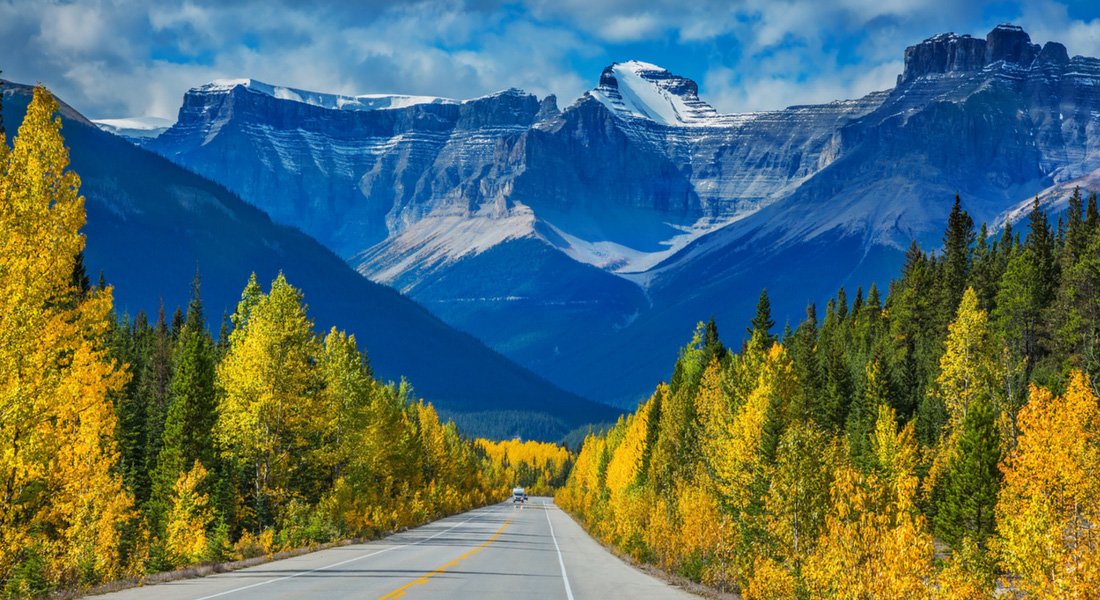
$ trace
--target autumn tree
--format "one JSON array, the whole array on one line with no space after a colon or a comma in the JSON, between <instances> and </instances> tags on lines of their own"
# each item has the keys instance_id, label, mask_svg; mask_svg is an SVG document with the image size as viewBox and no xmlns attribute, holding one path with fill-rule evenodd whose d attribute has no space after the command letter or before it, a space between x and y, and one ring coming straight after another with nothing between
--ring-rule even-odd
<instances>
[{"instance_id":1,"label":"autumn tree","mask_svg":"<svg viewBox=\"0 0 1100 600\"><path fill-rule=\"evenodd\" d=\"M226 458L250 472L251 485L248 491L257 524L270 524L286 504L297 495L312 492L317 465L300 457L308 454L316 425L316 394L319 383L313 364L319 353L311 322L307 316L300 293L281 274L272 282L269 294L262 294L253 275L246 287L234 318L235 326L226 356L216 370L221 397L214 435Z\"/></svg>"},{"instance_id":2,"label":"autumn tree","mask_svg":"<svg viewBox=\"0 0 1100 600\"><path fill-rule=\"evenodd\" d=\"M985 540L992 531L992 516L999 479L995 466L999 462L1001 447L998 423L1006 435L1010 434L1008 423L1011 417L1007 412L999 387L1001 378L987 324L987 314L979 308L977 294L969 287L962 297L954 322L950 325L945 351L940 361L940 374L927 402L935 405L943 416L926 487L931 491L934 501L934 521L938 533L949 543L957 544L967 537L984 547Z\"/></svg>"},{"instance_id":3,"label":"autumn tree","mask_svg":"<svg viewBox=\"0 0 1100 600\"><path fill-rule=\"evenodd\" d=\"M999 556L1004 569L1015 576L1014 584L1036 598L1089 598L1100 586L1100 534L1094 525L1100 522L1100 408L1094 391L1082 373L1074 372L1064 395L1057 396L1045 389L1032 386L1029 400L1018 415L1019 434L1015 447L1004 461L1004 482L996 507Z\"/></svg>"},{"instance_id":4,"label":"autumn tree","mask_svg":"<svg viewBox=\"0 0 1100 600\"><path fill-rule=\"evenodd\" d=\"M9 579L16 565L26 560L41 565L40 577L54 585L90 583L122 574L119 525L131 518L132 498L124 489L117 470L116 417L109 395L121 392L128 377L108 355L107 340L112 303L112 289L97 289L80 297L72 284L75 257L82 251L85 239L79 232L85 221L84 200L79 194L80 180L69 168L69 155L60 134L61 122L54 116L59 106L47 90L38 87L11 149L0 166L0 540L0 578L12 594L26 593L18 579Z\"/></svg>"},{"instance_id":5,"label":"autumn tree","mask_svg":"<svg viewBox=\"0 0 1100 600\"><path fill-rule=\"evenodd\" d=\"M208 545L207 532L214 518L208 495L201 490L208 473L201 462L196 460L190 469L179 473L169 498L169 506L166 517L165 536L165 545L173 563L177 565L187 565L198 561L206 554Z\"/></svg>"}]
</instances>

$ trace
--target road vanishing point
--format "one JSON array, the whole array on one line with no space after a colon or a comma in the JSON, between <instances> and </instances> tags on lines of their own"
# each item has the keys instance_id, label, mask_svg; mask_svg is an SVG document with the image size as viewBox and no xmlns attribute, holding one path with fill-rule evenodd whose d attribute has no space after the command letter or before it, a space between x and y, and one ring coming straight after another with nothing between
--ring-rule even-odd
<instances>
[{"instance_id":1,"label":"road vanishing point","mask_svg":"<svg viewBox=\"0 0 1100 600\"><path fill-rule=\"evenodd\" d=\"M549 599L677 599L697 597L634 568L608 552L548 498L532 497L526 505L513 505L511 501L466 512L369 543L332 548L227 573L146 586L92 597L98 599L214 600L369 599L499 599L520 600Z\"/></svg>"}]
</instances>

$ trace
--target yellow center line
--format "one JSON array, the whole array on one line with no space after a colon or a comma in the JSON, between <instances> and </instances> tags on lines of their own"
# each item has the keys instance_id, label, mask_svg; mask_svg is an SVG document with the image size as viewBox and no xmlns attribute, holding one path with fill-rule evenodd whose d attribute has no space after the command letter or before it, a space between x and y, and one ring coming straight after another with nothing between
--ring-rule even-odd
<instances>
[{"instance_id":1,"label":"yellow center line","mask_svg":"<svg viewBox=\"0 0 1100 600\"><path fill-rule=\"evenodd\" d=\"M449 568L457 566L459 562L466 560L490 545L498 538L509 525L513 518L509 518L490 538L480 545L470 550L451 561L446 563L440 567L406 584L379 598L379 600L394 600L403 596L407 590L413 586L426 584L432 577L446 572Z\"/></svg>"}]
</instances>

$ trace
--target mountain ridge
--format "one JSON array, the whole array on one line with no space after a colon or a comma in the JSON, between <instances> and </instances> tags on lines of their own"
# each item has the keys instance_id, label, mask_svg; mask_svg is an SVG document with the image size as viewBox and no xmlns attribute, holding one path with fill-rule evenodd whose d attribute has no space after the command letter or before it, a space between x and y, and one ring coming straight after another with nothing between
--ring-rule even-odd
<instances>
[{"instance_id":1,"label":"mountain ridge","mask_svg":"<svg viewBox=\"0 0 1100 600\"><path fill-rule=\"evenodd\" d=\"M438 410L456 416L493 410L523 412L539 425L537 430L517 421L509 431L482 431L467 418L467 433L557 439L580 424L612 420L617 412L562 390L489 349L464 332L455 331L425 309L391 289L360 277L341 259L299 230L272 222L270 217L217 184L103 131L70 106L61 102L62 133L69 147L74 171L81 175L88 216L86 262L90 273L103 272L114 286L117 311L155 313L160 303L185 306L196 267L201 273L205 311L215 322L223 312L233 310L250 273L256 272L264 285L281 272L302 292L319 333L334 325L356 335L379 377L392 380L407 377L419 395L436 404ZM6 123L19 123L30 96L31 87L2 81Z\"/></svg>"},{"instance_id":2,"label":"mountain ridge","mask_svg":"<svg viewBox=\"0 0 1100 600\"><path fill-rule=\"evenodd\" d=\"M700 315L714 314L732 322L747 319L760 288L790 287L797 302L819 300L865 265L863 284L883 283L911 239L935 248L950 202L958 192L975 220L992 222L1023 199L1100 167L1100 60L1073 56L1054 41L1040 47L1018 26L998 26L983 39L944 33L908 47L897 86L855 99L736 115L722 115L698 96L698 84L650 63L627 61L604 68L595 87L565 107L517 90L452 105L423 104L351 114L273 98L188 93L176 126L149 144L162 155L224 183L280 221L298 223L367 276L411 295L447 321L575 392L630 406L650 382L619 385L584 365L595 355L617 354L659 370ZM776 263L770 258L781 255L809 262L805 268ZM796 317L802 306L776 306L781 316ZM837 262L822 255L836 247Z\"/></svg>"}]
</instances>

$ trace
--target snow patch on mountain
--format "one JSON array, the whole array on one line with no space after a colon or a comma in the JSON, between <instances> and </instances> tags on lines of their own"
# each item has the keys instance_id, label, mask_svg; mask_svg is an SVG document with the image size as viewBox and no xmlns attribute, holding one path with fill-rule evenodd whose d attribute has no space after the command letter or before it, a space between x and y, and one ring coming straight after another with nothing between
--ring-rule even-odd
<instances>
[{"instance_id":1,"label":"snow patch on mountain","mask_svg":"<svg viewBox=\"0 0 1100 600\"><path fill-rule=\"evenodd\" d=\"M547 221L542 221L554 234L548 241L572 259L618 274L632 281L637 279L628 276L649 270L684 248L693 241L730 223L731 219L717 220L705 217L692 224L687 226L669 222L664 223L671 229L680 233L659 241L660 250L654 251L640 250L630 245L608 240L589 240L571 234Z\"/></svg>"},{"instance_id":2,"label":"snow patch on mountain","mask_svg":"<svg viewBox=\"0 0 1100 600\"><path fill-rule=\"evenodd\" d=\"M390 94L368 94L352 96L316 92L269 84L252 79L219 79L195 89L206 92L223 93L241 87L279 99L302 103L329 109L359 111L397 109L424 104L459 104L457 100L442 97Z\"/></svg>"},{"instance_id":3,"label":"snow patch on mountain","mask_svg":"<svg viewBox=\"0 0 1100 600\"><path fill-rule=\"evenodd\" d=\"M175 124L175 120L158 117L145 116L137 117L92 120L100 129L113 134L128 138L153 138L159 135Z\"/></svg>"},{"instance_id":4,"label":"snow patch on mountain","mask_svg":"<svg viewBox=\"0 0 1100 600\"><path fill-rule=\"evenodd\" d=\"M351 261L359 271L377 282L391 284L399 277L410 271L430 270L443 265L454 263L468 256L479 254L507 241L534 235L535 215L528 206L516 205L504 214L497 210L486 209L470 214L459 211L440 209L409 225L394 237L358 255Z\"/></svg>"},{"instance_id":5,"label":"snow patch on mountain","mask_svg":"<svg viewBox=\"0 0 1100 600\"><path fill-rule=\"evenodd\" d=\"M698 98L697 84L689 79L674 75L662 67L641 61L630 61L622 63L614 63L603 71L599 87L588 93L609 108L614 113L625 118L647 119L666 126L711 126L720 115L713 107Z\"/></svg>"}]
</instances>

